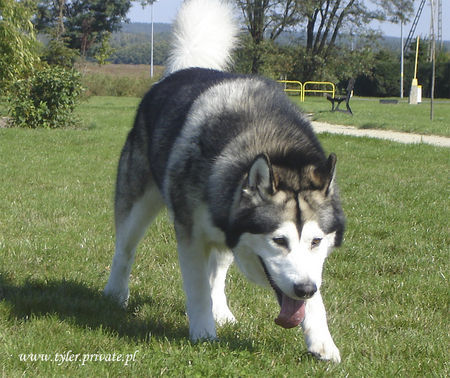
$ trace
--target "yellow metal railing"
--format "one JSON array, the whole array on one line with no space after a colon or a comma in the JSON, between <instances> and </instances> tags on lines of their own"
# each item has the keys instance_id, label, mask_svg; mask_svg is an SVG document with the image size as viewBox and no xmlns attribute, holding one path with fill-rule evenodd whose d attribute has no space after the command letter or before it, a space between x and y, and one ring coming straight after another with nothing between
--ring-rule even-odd
<instances>
[{"instance_id":1,"label":"yellow metal railing","mask_svg":"<svg viewBox=\"0 0 450 378\"><path fill-rule=\"evenodd\" d=\"M301 98L302 96L303 90L303 86L301 82L297 81L285 80L278 80L279 83L284 84L284 91L287 93L297 93L297 91Z\"/></svg>"},{"instance_id":2,"label":"yellow metal railing","mask_svg":"<svg viewBox=\"0 0 450 378\"><path fill-rule=\"evenodd\" d=\"M278 80L279 84L284 84L284 91L287 93L298 93L300 96L300 101L303 102L305 101L305 93L330 93L334 99L335 95L335 87L334 83L330 82L308 81L303 84L299 81L285 80ZM323 89L314 89L316 88L307 89L307 86L319 86Z\"/></svg>"},{"instance_id":3,"label":"yellow metal railing","mask_svg":"<svg viewBox=\"0 0 450 378\"><path fill-rule=\"evenodd\" d=\"M330 93L334 99L335 95L335 87L334 83L330 82L329 82L308 81L303 84L302 99L303 102L305 99L305 93ZM308 86L312 85L325 87L325 89L306 89L307 85ZM329 87L332 89L327 89L327 87Z\"/></svg>"}]
</instances>

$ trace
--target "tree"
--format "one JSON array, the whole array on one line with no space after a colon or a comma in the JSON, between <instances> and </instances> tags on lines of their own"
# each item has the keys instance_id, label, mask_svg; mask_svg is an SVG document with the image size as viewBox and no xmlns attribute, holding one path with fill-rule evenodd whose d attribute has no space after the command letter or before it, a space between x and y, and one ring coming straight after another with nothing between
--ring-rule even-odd
<instances>
[{"instance_id":1,"label":"tree","mask_svg":"<svg viewBox=\"0 0 450 378\"><path fill-rule=\"evenodd\" d=\"M376 97L385 96L397 96L399 80L398 74L399 58L397 54L389 50L380 50L375 56L375 60L373 66L368 74L358 76L355 86L355 90L359 95ZM437 98L450 98L450 57L442 53L437 56L436 63L436 84L435 93ZM426 58L428 44L425 40L419 50L421 64L419 64L418 75L420 85L422 85L422 93L424 97L430 96L432 65ZM415 54L408 54L405 58L405 87L407 93L409 90L413 75L415 55Z\"/></svg>"},{"instance_id":2,"label":"tree","mask_svg":"<svg viewBox=\"0 0 450 378\"><path fill-rule=\"evenodd\" d=\"M263 44L267 33L269 41L274 41L285 29L299 22L298 15L298 10L299 0L236 0L237 4L241 11L248 31L251 37L250 42L250 48L252 52L251 73L258 73L262 65L262 54Z\"/></svg>"},{"instance_id":3,"label":"tree","mask_svg":"<svg viewBox=\"0 0 450 378\"><path fill-rule=\"evenodd\" d=\"M35 22L38 29L44 32L53 29L59 25L63 37L66 38L68 47L79 50L82 56L92 55L91 49L97 44L100 45L107 34L119 30L122 22L127 20L126 15L131 5L131 0L38 0L38 13Z\"/></svg>"},{"instance_id":4,"label":"tree","mask_svg":"<svg viewBox=\"0 0 450 378\"><path fill-rule=\"evenodd\" d=\"M402 15L401 20L406 20L411 15L413 7L413 0L303 0L304 6L301 10L306 28L306 54L309 58L307 61L303 71L303 75L308 78L313 78L318 65L314 64L314 58L318 58L326 62L336 52L338 37L344 34L357 35L360 44L367 46L373 43L375 34L368 27L369 23L374 20L384 21L387 20L398 22L398 16L401 10ZM377 6L377 10L372 10L372 6Z\"/></svg>"},{"instance_id":5,"label":"tree","mask_svg":"<svg viewBox=\"0 0 450 378\"><path fill-rule=\"evenodd\" d=\"M32 3L24 1L19 3L13 0L0 0L0 90L5 92L11 83L27 74L39 60L37 52L37 43L33 25L30 20L33 13Z\"/></svg>"},{"instance_id":6,"label":"tree","mask_svg":"<svg viewBox=\"0 0 450 378\"><path fill-rule=\"evenodd\" d=\"M131 5L130 0L111 0L107 1L101 0L72 0L67 8L67 19L66 24L67 34L70 40L69 45L73 48L79 48L82 56L86 56L87 52L95 42L100 42L105 32L113 32L120 29L121 22L126 20L126 15Z\"/></svg>"},{"instance_id":7,"label":"tree","mask_svg":"<svg viewBox=\"0 0 450 378\"><path fill-rule=\"evenodd\" d=\"M37 2L36 16L33 19L36 29L49 35L49 41L44 47L42 51L41 59L49 64L54 66L56 65L68 68L72 68L79 54L77 50L71 49L68 45L68 39L65 35L65 27L64 22L66 10L66 0L61 0L45 1L46 0Z\"/></svg>"},{"instance_id":8,"label":"tree","mask_svg":"<svg viewBox=\"0 0 450 378\"><path fill-rule=\"evenodd\" d=\"M258 72L261 66L261 57L259 47L265 39L275 40L281 32L291 27L305 30L305 49L299 49L300 57L304 63L302 68L297 67L297 73L305 79L311 80L322 67L340 54L337 47L340 38L345 35L356 35L358 44L364 48L370 44L374 37L374 33L367 27L372 20L389 20L393 22L398 22L400 13L402 20L406 20L411 14L413 7L413 0L235 0L243 13L246 24L254 45L252 72ZM344 49L346 53L350 49ZM371 9L376 6L376 10Z\"/></svg>"},{"instance_id":9,"label":"tree","mask_svg":"<svg viewBox=\"0 0 450 378\"><path fill-rule=\"evenodd\" d=\"M355 91L362 96L374 96L379 97L392 96L396 96L398 92L398 85L399 79L397 70L398 64L397 56L392 51L384 49L386 50L381 50L375 54L373 66L368 74L358 76L355 85Z\"/></svg>"},{"instance_id":10,"label":"tree","mask_svg":"<svg viewBox=\"0 0 450 378\"><path fill-rule=\"evenodd\" d=\"M111 55L114 51L115 50L111 47L110 42L111 33L107 32L105 33L104 33L102 38L100 48L99 48L94 56L95 59L100 66L105 65L107 60Z\"/></svg>"},{"instance_id":11,"label":"tree","mask_svg":"<svg viewBox=\"0 0 450 378\"><path fill-rule=\"evenodd\" d=\"M159 0L141 0L140 3L141 1L141 5L143 8L148 5L151 5L157 1Z\"/></svg>"}]
</instances>

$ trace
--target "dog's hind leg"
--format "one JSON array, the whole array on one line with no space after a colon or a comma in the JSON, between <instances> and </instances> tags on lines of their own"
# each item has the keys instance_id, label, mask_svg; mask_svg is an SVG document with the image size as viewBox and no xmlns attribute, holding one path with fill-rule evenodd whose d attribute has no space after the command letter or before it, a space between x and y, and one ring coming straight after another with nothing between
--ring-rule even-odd
<instances>
[{"instance_id":1,"label":"dog's hind leg","mask_svg":"<svg viewBox=\"0 0 450 378\"><path fill-rule=\"evenodd\" d=\"M117 179L115 205L115 221L116 235L115 252L111 268L109 279L104 291L105 295L113 297L123 306L127 305L129 294L128 283L137 244L144 235L150 223L156 216L163 206L163 199L152 177L146 154L137 146L133 146L133 140L130 134L120 159Z\"/></svg>"},{"instance_id":2,"label":"dog's hind leg","mask_svg":"<svg viewBox=\"0 0 450 378\"><path fill-rule=\"evenodd\" d=\"M228 269L233 261L233 255L228 251L220 251L213 249L210 254L208 265L210 286L211 286L212 308L214 318L218 325L222 325L228 322L233 324L236 320L228 306L225 291L225 280Z\"/></svg>"}]
</instances>

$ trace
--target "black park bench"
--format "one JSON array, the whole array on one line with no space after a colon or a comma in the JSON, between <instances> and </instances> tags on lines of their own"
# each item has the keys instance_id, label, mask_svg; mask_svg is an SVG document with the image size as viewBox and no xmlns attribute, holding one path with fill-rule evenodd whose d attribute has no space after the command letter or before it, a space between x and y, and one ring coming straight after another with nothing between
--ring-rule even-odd
<instances>
[{"instance_id":1,"label":"black park bench","mask_svg":"<svg viewBox=\"0 0 450 378\"><path fill-rule=\"evenodd\" d=\"M328 94L326 95L327 100L331 102L332 107L331 112L338 111L345 112L349 113L353 115L352 111L349 104L350 99L352 95L352 92L354 87L355 79L351 78L348 83L345 96L338 96L333 97ZM343 110L339 109L339 105L344 101L345 101L347 110ZM335 108L335 104L337 104L336 106Z\"/></svg>"}]
</instances>

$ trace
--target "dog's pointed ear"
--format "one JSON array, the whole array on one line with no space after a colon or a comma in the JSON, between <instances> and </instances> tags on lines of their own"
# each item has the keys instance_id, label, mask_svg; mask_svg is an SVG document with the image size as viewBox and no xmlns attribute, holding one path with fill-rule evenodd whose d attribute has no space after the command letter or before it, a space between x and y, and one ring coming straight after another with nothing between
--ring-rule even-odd
<instances>
[{"instance_id":1,"label":"dog's pointed ear","mask_svg":"<svg viewBox=\"0 0 450 378\"><path fill-rule=\"evenodd\" d=\"M328 158L325 164L321 166L316 166L310 165L305 168L305 173L308 180L306 184L310 185L323 192L326 197L332 192L335 179L335 170L337 159L336 155L333 153L331 153Z\"/></svg>"},{"instance_id":2,"label":"dog's pointed ear","mask_svg":"<svg viewBox=\"0 0 450 378\"><path fill-rule=\"evenodd\" d=\"M248 173L247 182L245 188L247 190L254 193L257 192L262 196L268 195L272 195L275 191L275 186L272 166L270 162L269 157L265 154L259 154L255 159L249 169Z\"/></svg>"},{"instance_id":3,"label":"dog's pointed ear","mask_svg":"<svg viewBox=\"0 0 450 378\"><path fill-rule=\"evenodd\" d=\"M327 175L324 188L325 188L325 194L326 196L330 194L330 192L332 192L335 181L336 165L337 160L337 156L333 153L331 153L328 158L327 163L326 171L328 172Z\"/></svg>"}]
</instances>

